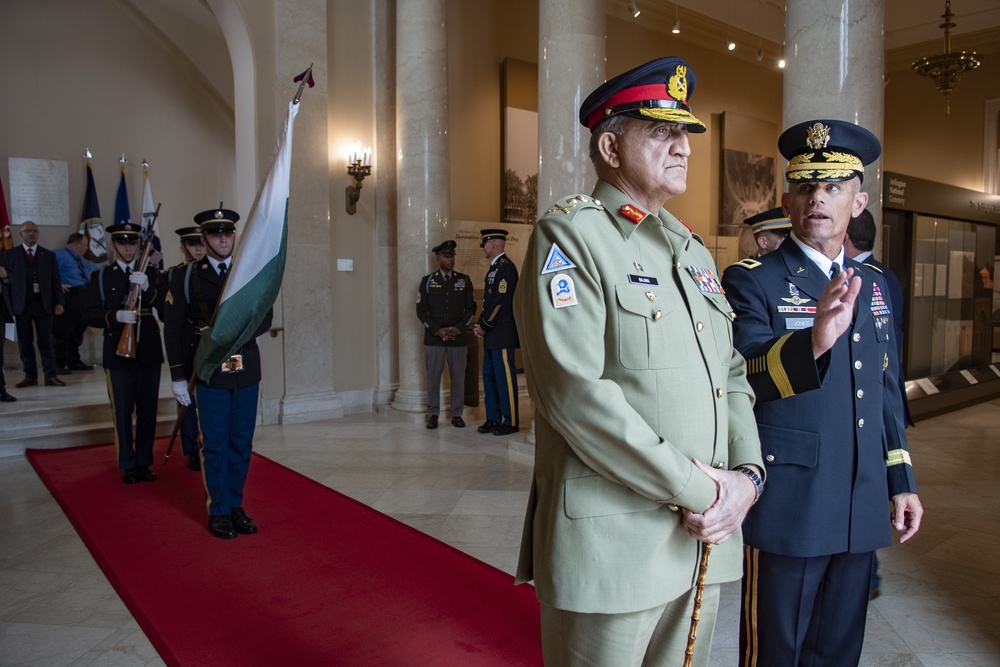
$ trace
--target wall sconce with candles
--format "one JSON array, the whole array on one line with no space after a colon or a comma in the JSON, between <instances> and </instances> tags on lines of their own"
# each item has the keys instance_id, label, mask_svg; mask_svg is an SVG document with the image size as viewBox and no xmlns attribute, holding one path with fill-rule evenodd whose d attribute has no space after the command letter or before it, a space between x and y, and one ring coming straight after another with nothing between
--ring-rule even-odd
<instances>
[{"instance_id":1,"label":"wall sconce with candles","mask_svg":"<svg viewBox=\"0 0 1000 667\"><path fill-rule=\"evenodd\" d=\"M356 205L360 198L360 191L363 179L371 174L372 167L371 162L372 151L370 147L366 147L362 150L360 142L356 142L354 151L347 156L347 173L355 179L356 185L349 185L346 189L346 212L351 215L356 214Z\"/></svg>"}]
</instances>

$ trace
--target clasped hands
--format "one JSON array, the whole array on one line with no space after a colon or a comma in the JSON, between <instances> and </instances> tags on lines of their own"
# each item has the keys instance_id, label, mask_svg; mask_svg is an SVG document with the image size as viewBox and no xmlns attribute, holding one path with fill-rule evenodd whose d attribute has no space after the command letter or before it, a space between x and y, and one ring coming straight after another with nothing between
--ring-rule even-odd
<instances>
[{"instance_id":1,"label":"clasped hands","mask_svg":"<svg viewBox=\"0 0 1000 667\"><path fill-rule=\"evenodd\" d=\"M729 470L715 469L697 460L693 460L695 466L711 478L715 484L717 493L715 502L701 514L681 508L681 523L691 536L700 541L710 544L720 544L740 530L744 518L756 499L756 489L752 481L742 473Z\"/></svg>"},{"instance_id":2,"label":"clasped hands","mask_svg":"<svg viewBox=\"0 0 1000 667\"><path fill-rule=\"evenodd\" d=\"M458 328L454 326L442 327L434 335L447 342L454 341L461 332Z\"/></svg>"}]
</instances>

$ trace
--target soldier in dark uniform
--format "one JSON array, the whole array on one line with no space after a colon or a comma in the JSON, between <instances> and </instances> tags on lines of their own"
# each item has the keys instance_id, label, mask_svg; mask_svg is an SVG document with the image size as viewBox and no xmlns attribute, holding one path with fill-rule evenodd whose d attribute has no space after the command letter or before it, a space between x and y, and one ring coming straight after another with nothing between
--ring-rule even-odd
<instances>
[{"instance_id":1,"label":"soldier in dark uniform","mask_svg":"<svg viewBox=\"0 0 1000 667\"><path fill-rule=\"evenodd\" d=\"M206 253L199 226L179 228L176 232L180 238L180 249L184 258L182 262L168 269L161 275L161 290L165 295L169 290L169 286L175 272L182 270L190 263L202 260ZM201 471L198 416L196 400L192 400L190 405L186 406L180 429L182 452L187 458L187 468L194 471ZM193 349L197 346L198 337L193 328L186 328L183 333L189 338L181 344ZM183 367L187 378L193 374L193 351L189 363Z\"/></svg>"},{"instance_id":2,"label":"soldier in dark uniform","mask_svg":"<svg viewBox=\"0 0 1000 667\"><path fill-rule=\"evenodd\" d=\"M250 463L261 375L260 354L255 339L270 329L272 314L270 310L251 339L207 378L198 377L196 388L202 444L201 455L210 533L224 539L256 533L259 528L243 509L243 491ZM210 324L230 267L238 213L225 209L212 209L198 214L193 219L199 224L207 254L203 261L190 263L182 270L174 271L165 305L165 334L174 395L183 406L191 403L188 385L190 374L184 369L191 368L201 330Z\"/></svg>"},{"instance_id":3,"label":"soldier in dark uniform","mask_svg":"<svg viewBox=\"0 0 1000 667\"><path fill-rule=\"evenodd\" d=\"M440 269L424 277L418 288L416 311L425 328L424 345L427 376L428 414L427 429L437 428L440 408L440 381L446 358L450 374L451 420L454 427L463 427L464 380L467 360L467 330L476 312L474 290L469 276L454 271L456 242L450 239L433 248Z\"/></svg>"},{"instance_id":4,"label":"soldier in dark uniform","mask_svg":"<svg viewBox=\"0 0 1000 667\"><path fill-rule=\"evenodd\" d=\"M163 297L159 287L159 274L154 264L150 261L143 272L138 271L140 226L132 223L121 223L107 227L115 257L112 263L92 273L87 291L84 321L88 326L103 329L103 364L108 380L108 389L113 411L116 450L123 481L128 484L154 481L156 477L151 468L156 427L159 386L163 359L160 328L152 309L163 310ZM132 358L117 355L117 350L124 328L129 324L135 326L136 356ZM133 285L139 286L140 296L136 310L127 310L127 304ZM133 438L132 416L135 412L135 433Z\"/></svg>"},{"instance_id":5,"label":"soldier in dark uniform","mask_svg":"<svg viewBox=\"0 0 1000 667\"><path fill-rule=\"evenodd\" d=\"M791 230L791 223L780 207L777 207L745 219L743 223L748 225L752 231L758 250L755 254L757 258L774 251L784 242Z\"/></svg>"},{"instance_id":6,"label":"soldier in dark uniform","mask_svg":"<svg viewBox=\"0 0 1000 667\"><path fill-rule=\"evenodd\" d=\"M768 491L749 512L743 526L745 548L740 650L744 665L856 666L862 650L871 569L875 550L891 544L891 526L902 532L901 543L917 533L922 515L906 441L897 353L885 279L880 272L845 257L843 243L849 221L865 208L868 195L860 189L865 167L880 155L879 141L863 127L839 120L814 120L788 128L779 138L779 150L789 162L782 204L792 223L792 234L776 251L756 260L746 259L731 266L723 276L725 292L735 310L734 344L747 360L749 380L756 395L755 413L767 472Z\"/></svg>"},{"instance_id":7,"label":"soldier in dark uniform","mask_svg":"<svg viewBox=\"0 0 1000 667\"><path fill-rule=\"evenodd\" d=\"M518 279L517 268L504 252L508 231L501 229L481 229L481 246L487 259L491 261L485 280L483 310L473 332L484 341L483 367L482 371L486 412L486 421L476 429L480 433L492 433L499 436L517 432L519 427L518 391L515 362L515 349L520 346L512 306Z\"/></svg>"}]
</instances>

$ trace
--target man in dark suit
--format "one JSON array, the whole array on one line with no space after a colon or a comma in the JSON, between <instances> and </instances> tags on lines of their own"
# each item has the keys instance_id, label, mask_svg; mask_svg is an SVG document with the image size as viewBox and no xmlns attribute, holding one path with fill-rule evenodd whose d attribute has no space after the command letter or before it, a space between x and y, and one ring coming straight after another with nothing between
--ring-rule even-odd
<instances>
[{"instance_id":1,"label":"man in dark suit","mask_svg":"<svg viewBox=\"0 0 1000 667\"><path fill-rule=\"evenodd\" d=\"M261 375L260 355L256 339L270 328L273 313L269 311L250 340L207 378L198 377L196 386L199 420L203 441L201 460L209 514L208 528L214 536L224 539L257 533L258 527L243 509L243 492L250 463ZM238 213L225 209L213 209L197 214L193 220L199 224L207 253L204 260L190 263L182 270L174 271L164 310L166 344L174 394L179 403L186 406L191 403L188 384L201 330L211 323L231 265Z\"/></svg>"},{"instance_id":2,"label":"man in dark suit","mask_svg":"<svg viewBox=\"0 0 1000 667\"><path fill-rule=\"evenodd\" d=\"M5 329L7 323L13 323L12 307L10 301L10 296L6 270L0 264L0 329ZM6 391L5 378L3 367L4 365L4 335L0 332L0 402L15 402L17 399Z\"/></svg>"},{"instance_id":3,"label":"man in dark suit","mask_svg":"<svg viewBox=\"0 0 1000 667\"><path fill-rule=\"evenodd\" d=\"M515 350L519 345L518 336L512 306L518 279L518 269L505 253L505 243L509 232L502 229L481 229L481 246L487 259L491 262L486 275L482 312L474 330L475 335L483 339L484 356L482 372L486 413L486 422L476 429L480 433L491 433L500 437L519 430L518 391L515 362Z\"/></svg>"},{"instance_id":4,"label":"man in dark suit","mask_svg":"<svg viewBox=\"0 0 1000 667\"><path fill-rule=\"evenodd\" d=\"M879 158L879 141L864 128L842 120L815 120L789 127L779 138L779 150L789 162L782 204L792 223L792 234L777 250L757 260L743 259L723 273L724 290L735 311L734 344L747 360L749 381L756 395L755 411L769 489L749 512L742 526L745 544L740 646L743 665L836 666L858 664L864 637L870 575L875 549L891 545L891 527L902 532L901 543L918 532L922 513L907 449L898 377L899 365L885 280L880 272L845 258L843 244L848 222L866 207L868 196L860 189L865 166Z\"/></svg>"},{"instance_id":5,"label":"man in dark suit","mask_svg":"<svg viewBox=\"0 0 1000 667\"><path fill-rule=\"evenodd\" d=\"M152 311L163 309L163 296L159 288L159 274L154 264L149 261L144 272L139 270L139 250L140 226L132 223L121 223L107 227L115 257L112 263L92 273L86 295L84 321L86 325L103 329L103 359L115 425L115 444L123 482L127 484L155 481L156 475L151 469L157 418L159 388L163 358L159 325ZM126 326L135 327L135 357L118 355L119 343ZM134 285L140 290L140 296L135 309L128 309L129 296ZM135 417L135 433L133 438L133 413Z\"/></svg>"},{"instance_id":6,"label":"man in dark suit","mask_svg":"<svg viewBox=\"0 0 1000 667\"><path fill-rule=\"evenodd\" d=\"M53 317L64 312L64 298L56 259L51 251L38 245L38 226L31 220L22 223L20 231L22 245L6 250L0 257L0 263L8 275L12 308L16 324L19 349L25 378L15 385L20 388L38 385L38 370L34 342L36 338L47 386L66 386L58 377L53 344Z\"/></svg>"}]
</instances>

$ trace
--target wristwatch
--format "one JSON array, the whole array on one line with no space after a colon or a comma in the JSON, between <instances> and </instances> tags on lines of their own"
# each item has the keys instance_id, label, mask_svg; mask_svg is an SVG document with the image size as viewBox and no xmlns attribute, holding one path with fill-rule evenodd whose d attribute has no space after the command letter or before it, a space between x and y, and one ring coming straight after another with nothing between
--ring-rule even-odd
<instances>
[{"instance_id":1,"label":"wristwatch","mask_svg":"<svg viewBox=\"0 0 1000 667\"><path fill-rule=\"evenodd\" d=\"M754 485L756 493L754 502L758 501L764 489L764 484L760 476L752 469L743 465L733 468L733 471L739 472L747 476Z\"/></svg>"}]
</instances>

